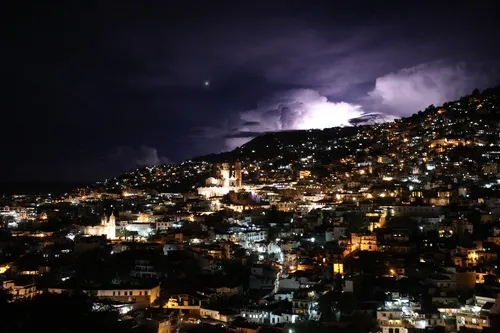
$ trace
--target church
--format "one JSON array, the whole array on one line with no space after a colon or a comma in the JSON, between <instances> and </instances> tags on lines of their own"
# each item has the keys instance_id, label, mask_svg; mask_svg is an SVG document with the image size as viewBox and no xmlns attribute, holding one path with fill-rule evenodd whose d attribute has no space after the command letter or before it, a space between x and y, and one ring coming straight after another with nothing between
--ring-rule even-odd
<instances>
[{"instance_id":1,"label":"church","mask_svg":"<svg viewBox=\"0 0 500 333\"><path fill-rule=\"evenodd\" d=\"M116 223L114 214L113 213L107 218L105 214L101 220L101 224L94 226L87 226L84 231L84 235L95 236L100 236L105 235L109 239L116 239Z\"/></svg>"},{"instance_id":2,"label":"church","mask_svg":"<svg viewBox=\"0 0 500 333\"><path fill-rule=\"evenodd\" d=\"M237 161L232 167L230 164L226 163L217 166L216 175L215 177L211 177L206 180L206 187L198 187L198 194L209 198L222 196L227 194L231 191L239 191L242 187L242 173L241 162Z\"/></svg>"}]
</instances>

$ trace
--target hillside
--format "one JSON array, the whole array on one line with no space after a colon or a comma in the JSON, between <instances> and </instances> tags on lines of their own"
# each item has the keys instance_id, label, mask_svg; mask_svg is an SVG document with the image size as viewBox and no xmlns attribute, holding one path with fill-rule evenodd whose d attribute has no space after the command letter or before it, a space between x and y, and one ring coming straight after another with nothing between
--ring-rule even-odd
<instances>
[{"instance_id":1,"label":"hillside","mask_svg":"<svg viewBox=\"0 0 500 333\"><path fill-rule=\"evenodd\" d=\"M381 153L385 151L390 141L403 140L405 135L419 136L427 134L432 126L434 139L460 137L476 137L483 134L485 128L494 131L493 121L496 125L500 120L500 86L474 95L468 95L456 101L446 103L438 107L432 106L409 117L381 124L367 125L319 130L290 131L264 134L230 152L197 157L195 161L207 161L262 160L284 156L286 160L294 160L311 156L315 163L326 164L351 154L355 154L376 143L379 147L370 152ZM389 140L386 134L390 130L393 135ZM483 123L487 118L489 124Z\"/></svg>"},{"instance_id":2,"label":"hillside","mask_svg":"<svg viewBox=\"0 0 500 333\"><path fill-rule=\"evenodd\" d=\"M100 184L117 190L132 187L148 187L160 189L185 190L202 183L204 178L211 174L214 163L242 161L244 165L255 164L268 171L291 166L295 168L327 168L332 171L353 165L381 161L386 164L404 163L408 165L427 163L432 163L438 166L444 161L457 161L455 166L471 172L478 172L480 168L492 158L496 159L496 152L499 148L500 108L500 86L480 92L476 89L472 94L438 107L432 106L409 117L386 123L348 127L338 127L320 130L309 130L268 133L258 137L230 152L202 156L175 166L171 165L150 167L136 170ZM272 179L280 177L266 177Z\"/></svg>"}]
</instances>

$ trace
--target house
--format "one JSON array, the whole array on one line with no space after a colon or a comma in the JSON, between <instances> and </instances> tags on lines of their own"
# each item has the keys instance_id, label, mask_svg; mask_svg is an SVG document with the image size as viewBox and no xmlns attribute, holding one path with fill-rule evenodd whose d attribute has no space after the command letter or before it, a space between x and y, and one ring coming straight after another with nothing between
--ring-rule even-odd
<instances>
[{"instance_id":1,"label":"house","mask_svg":"<svg viewBox=\"0 0 500 333\"><path fill-rule=\"evenodd\" d=\"M1 289L6 291L12 296L12 300L14 301L26 299L31 299L37 295L37 291L36 286L34 282L22 283L19 279L18 281L10 280L2 281Z\"/></svg>"},{"instance_id":2,"label":"house","mask_svg":"<svg viewBox=\"0 0 500 333\"><path fill-rule=\"evenodd\" d=\"M136 260L135 263L134 268L130 273L131 277L150 279L154 279L158 278L162 275L161 274L154 266L149 260Z\"/></svg>"},{"instance_id":3,"label":"house","mask_svg":"<svg viewBox=\"0 0 500 333\"><path fill-rule=\"evenodd\" d=\"M91 296L98 298L122 302L130 302L152 304L160 296L160 285L156 283L146 283L129 285L123 284L113 284L98 286L78 286L72 285L73 281L69 280L59 286L47 288L48 293L49 292L58 294L67 292L80 291Z\"/></svg>"},{"instance_id":4,"label":"house","mask_svg":"<svg viewBox=\"0 0 500 333\"><path fill-rule=\"evenodd\" d=\"M414 311L420 310L420 304L412 302L408 299L401 298L392 301L388 301L381 307L377 311L377 320L381 333L409 333L414 325L410 321L418 318L418 313Z\"/></svg>"},{"instance_id":5,"label":"house","mask_svg":"<svg viewBox=\"0 0 500 333\"><path fill-rule=\"evenodd\" d=\"M206 306L202 306L201 308L200 306L200 315L204 318L208 318L226 323L228 323L238 316L238 313L228 310L223 310L212 308L210 308Z\"/></svg>"},{"instance_id":6,"label":"house","mask_svg":"<svg viewBox=\"0 0 500 333\"><path fill-rule=\"evenodd\" d=\"M269 265L255 265L251 267L249 284L249 288L253 290L275 289L278 283L277 279L277 275L278 271L273 267Z\"/></svg>"}]
</instances>

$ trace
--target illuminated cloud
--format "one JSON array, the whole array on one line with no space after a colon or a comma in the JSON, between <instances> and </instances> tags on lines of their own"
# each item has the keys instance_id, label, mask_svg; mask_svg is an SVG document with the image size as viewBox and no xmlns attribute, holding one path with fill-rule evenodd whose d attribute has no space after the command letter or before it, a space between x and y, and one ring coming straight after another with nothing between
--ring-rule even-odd
<instances>
[{"instance_id":1,"label":"illuminated cloud","mask_svg":"<svg viewBox=\"0 0 500 333\"><path fill-rule=\"evenodd\" d=\"M468 68L464 63L448 64L441 62L435 62L428 64L421 64L417 66L403 69L399 71L387 74L376 79L374 89L368 93L368 105L380 112L389 112L403 116L407 116L424 109L431 104L436 105L440 105L448 101L454 100L470 92L476 87L483 87L488 79L483 75L471 68Z\"/></svg>"},{"instance_id":2,"label":"illuminated cloud","mask_svg":"<svg viewBox=\"0 0 500 333\"><path fill-rule=\"evenodd\" d=\"M363 112L360 105L343 102L331 102L326 97L321 95L316 91L308 89L297 89L274 95L270 98L259 103L256 109L240 113L241 123L237 125L235 130L225 136L226 138L227 147L231 149L246 142L260 133L290 130L320 129L338 126L350 126L349 120L361 116Z\"/></svg>"}]
</instances>

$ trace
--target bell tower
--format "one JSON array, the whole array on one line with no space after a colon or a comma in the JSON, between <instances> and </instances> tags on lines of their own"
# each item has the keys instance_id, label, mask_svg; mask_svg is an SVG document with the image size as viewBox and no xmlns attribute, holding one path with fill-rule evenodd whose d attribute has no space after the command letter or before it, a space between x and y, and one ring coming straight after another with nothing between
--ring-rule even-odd
<instances>
[{"instance_id":1,"label":"bell tower","mask_svg":"<svg viewBox=\"0 0 500 333\"><path fill-rule=\"evenodd\" d=\"M236 160L234 168L235 179L235 186L237 187L241 187L242 185L242 177L241 162Z\"/></svg>"},{"instance_id":2,"label":"bell tower","mask_svg":"<svg viewBox=\"0 0 500 333\"><path fill-rule=\"evenodd\" d=\"M108 225L115 227L116 226L115 222L116 224L116 220L114 214L115 213L112 213L109 218Z\"/></svg>"},{"instance_id":3,"label":"bell tower","mask_svg":"<svg viewBox=\"0 0 500 333\"><path fill-rule=\"evenodd\" d=\"M222 166L221 174L223 179L223 187L229 187L230 185L230 167L228 163L223 163Z\"/></svg>"}]
</instances>

